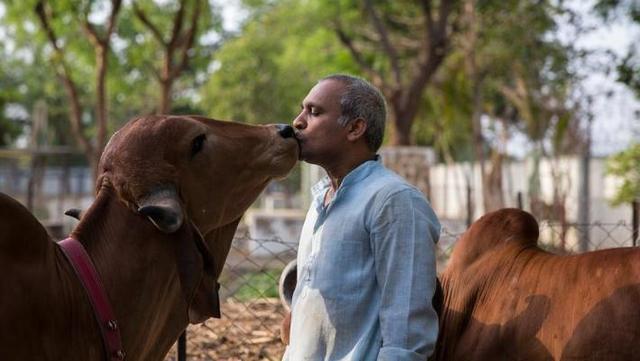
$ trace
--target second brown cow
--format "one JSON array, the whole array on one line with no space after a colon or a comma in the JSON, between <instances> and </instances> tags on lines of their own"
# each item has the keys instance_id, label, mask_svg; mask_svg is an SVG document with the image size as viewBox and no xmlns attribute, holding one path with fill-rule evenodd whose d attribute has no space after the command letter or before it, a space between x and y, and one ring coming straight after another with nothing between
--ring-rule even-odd
<instances>
[{"instance_id":1,"label":"second brown cow","mask_svg":"<svg viewBox=\"0 0 640 361\"><path fill-rule=\"evenodd\" d=\"M440 277L444 291L444 300L440 323L441 329L434 360L512 360L545 361L584 360L617 361L637 360L640 353L640 248L620 248L603 250L574 255L555 255L540 249L537 244L539 232L538 223L530 214L516 209L504 209L484 215L470 227L456 244L448 266Z\"/></svg>"}]
</instances>

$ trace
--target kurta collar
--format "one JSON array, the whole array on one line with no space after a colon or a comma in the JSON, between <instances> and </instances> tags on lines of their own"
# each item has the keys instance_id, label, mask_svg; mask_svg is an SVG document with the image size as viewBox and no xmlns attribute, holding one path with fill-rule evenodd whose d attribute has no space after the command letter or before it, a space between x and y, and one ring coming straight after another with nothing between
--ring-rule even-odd
<instances>
[{"instance_id":1,"label":"kurta collar","mask_svg":"<svg viewBox=\"0 0 640 361\"><path fill-rule=\"evenodd\" d=\"M380 156L376 154L374 159L363 162L346 175L335 195L340 192L340 190L358 182L365 178L377 167L381 166ZM324 197L326 191L330 184L330 180L328 176L325 176L311 188L311 192L314 199Z\"/></svg>"}]
</instances>

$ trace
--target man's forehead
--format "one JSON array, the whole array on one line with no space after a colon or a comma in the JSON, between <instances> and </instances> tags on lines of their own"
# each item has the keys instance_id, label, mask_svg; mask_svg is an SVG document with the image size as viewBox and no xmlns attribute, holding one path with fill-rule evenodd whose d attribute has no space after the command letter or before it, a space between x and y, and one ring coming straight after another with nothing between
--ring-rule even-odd
<instances>
[{"instance_id":1,"label":"man's forehead","mask_svg":"<svg viewBox=\"0 0 640 361\"><path fill-rule=\"evenodd\" d=\"M325 105L328 103L334 102L338 103L341 95L344 89L344 85L340 82L335 80L325 80L320 82L313 87L305 98L302 104L309 105Z\"/></svg>"}]
</instances>

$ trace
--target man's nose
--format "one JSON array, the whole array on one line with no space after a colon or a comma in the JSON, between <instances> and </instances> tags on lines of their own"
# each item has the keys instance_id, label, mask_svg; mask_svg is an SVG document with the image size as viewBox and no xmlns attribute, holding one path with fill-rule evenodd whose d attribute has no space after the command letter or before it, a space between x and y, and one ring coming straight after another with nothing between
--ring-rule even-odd
<instances>
[{"instance_id":1,"label":"man's nose","mask_svg":"<svg viewBox=\"0 0 640 361\"><path fill-rule=\"evenodd\" d=\"M299 129L303 129L306 127L306 123L304 120L304 115L302 111L296 118L295 118L292 124L294 128Z\"/></svg>"}]
</instances>

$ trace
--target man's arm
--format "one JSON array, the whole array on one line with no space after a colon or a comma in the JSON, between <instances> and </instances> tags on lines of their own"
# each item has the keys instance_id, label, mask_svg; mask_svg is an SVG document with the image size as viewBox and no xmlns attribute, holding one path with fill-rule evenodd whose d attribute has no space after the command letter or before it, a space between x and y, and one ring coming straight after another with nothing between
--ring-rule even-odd
<instances>
[{"instance_id":1,"label":"man's arm","mask_svg":"<svg viewBox=\"0 0 640 361\"><path fill-rule=\"evenodd\" d=\"M285 316L281 324L280 332L280 336L281 340L285 345L289 345L290 336L291 316L291 312L287 311L285 311Z\"/></svg>"},{"instance_id":2,"label":"man's arm","mask_svg":"<svg viewBox=\"0 0 640 361\"><path fill-rule=\"evenodd\" d=\"M440 226L436 216L422 195L416 189L404 189L387 197L379 207L379 210L372 221L371 240L375 258L376 275L381 292L380 324L383 344L378 357L378 361L423 361L434 351L438 330L438 318L432 304L436 286L435 244L439 238Z\"/></svg>"}]
</instances>

